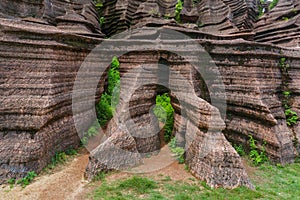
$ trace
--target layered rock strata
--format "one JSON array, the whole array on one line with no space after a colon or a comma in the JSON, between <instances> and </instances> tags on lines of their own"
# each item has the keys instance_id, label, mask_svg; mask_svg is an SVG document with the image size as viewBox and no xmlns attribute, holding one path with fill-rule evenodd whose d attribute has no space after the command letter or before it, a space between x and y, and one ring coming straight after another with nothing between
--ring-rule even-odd
<instances>
[{"instance_id":1,"label":"layered rock strata","mask_svg":"<svg viewBox=\"0 0 300 200\"><path fill-rule=\"evenodd\" d=\"M77 71L91 48L100 42L101 35L97 21L97 16L93 4L89 1L44 1L1 1L0 6L0 45L2 50L0 54L0 89L1 93L0 102L0 183L7 179L24 177L30 171L40 172L50 162L52 157L55 153L78 147L80 140L74 125L72 109L72 100L71 96ZM87 110L81 115L87 119L93 113ZM84 120L87 126L91 122ZM101 91L99 89L98 98Z\"/></svg>"},{"instance_id":2,"label":"layered rock strata","mask_svg":"<svg viewBox=\"0 0 300 200\"><path fill-rule=\"evenodd\" d=\"M255 41L260 42L267 42L280 45L280 46L293 47L298 47L299 49L300 43L300 0L280 0L275 8L268 12L263 15L258 21L255 25L255 29L254 30L256 34L255 37Z\"/></svg>"}]
</instances>

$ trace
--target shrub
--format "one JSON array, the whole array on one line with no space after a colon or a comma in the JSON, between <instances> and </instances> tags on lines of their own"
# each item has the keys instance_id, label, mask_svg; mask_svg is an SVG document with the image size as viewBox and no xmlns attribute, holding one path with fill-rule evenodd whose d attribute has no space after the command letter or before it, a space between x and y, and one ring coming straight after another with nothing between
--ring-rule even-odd
<instances>
[{"instance_id":1,"label":"shrub","mask_svg":"<svg viewBox=\"0 0 300 200\"><path fill-rule=\"evenodd\" d=\"M268 157L267 157L265 149L266 142L264 141L263 145L262 146L260 150L256 144L256 140L250 135L249 137L249 141L250 151L249 156L253 164L256 166L260 165L267 161L268 161Z\"/></svg>"},{"instance_id":2,"label":"shrub","mask_svg":"<svg viewBox=\"0 0 300 200\"><path fill-rule=\"evenodd\" d=\"M270 3L269 7L269 10L271 10L277 5L279 0L274 0Z\"/></svg>"},{"instance_id":3,"label":"shrub","mask_svg":"<svg viewBox=\"0 0 300 200\"><path fill-rule=\"evenodd\" d=\"M291 110L292 109L286 109L285 112L286 118L286 122L288 126L292 126L292 125L296 124L299 118L296 112Z\"/></svg>"},{"instance_id":4,"label":"shrub","mask_svg":"<svg viewBox=\"0 0 300 200\"><path fill-rule=\"evenodd\" d=\"M183 164L185 160L184 159L184 152L185 152L184 148L176 146L178 145L176 145L177 141L176 143L176 139L174 136L174 139L173 137L169 143L170 150L175 156L179 163L179 164Z\"/></svg>"},{"instance_id":5,"label":"shrub","mask_svg":"<svg viewBox=\"0 0 300 200\"><path fill-rule=\"evenodd\" d=\"M100 101L97 105L96 103L96 109L98 121L101 127L105 126L108 121L113 117L113 115L111 107L111 96L106 93L105 93L103 94L102 95Z\"/></svg>"},{"instance_id":6,"label":"shrub","mask_svg":"<svg viewBox=\"0 0 300 200\"><path fill-rule=\"evenodd\" d=\"M108 86L107 91L102 94L99 103L96 104L96 110L98 121L101 127L105 126L108 121L113 117L113 111L114 113L116 107L119 102L120 88L120 77L119 68L120 64L117 57L115 56L114 56L111 63L111 66L108 72Z\"/></svg>"},{"instance_id":7,"label":"shrub","mask_svg":"<svg viewBox=\"0 0 300 200\"><path fill-rule=\"evenodd\" d=\"M178 23L180 23L180 14L183 8L183 4L182 0L178 0L178 1L175 8L175 18Z\"/></svg>"},{"instance_id":8,"label":"shrub","mask_svg":"<svg viewBox=\"0 0 300 200\"><path fill-rule=\"evenodd\" d=\"M172 136L172 134L174 123L174 110L171 104L170 96L166 93L162 95L157 95L156 100L156 105L154 109L154 113L160 122L161 122L165 123L164 128L164 138L166 142L169 142Z\"/></svg>"}]
</instances>

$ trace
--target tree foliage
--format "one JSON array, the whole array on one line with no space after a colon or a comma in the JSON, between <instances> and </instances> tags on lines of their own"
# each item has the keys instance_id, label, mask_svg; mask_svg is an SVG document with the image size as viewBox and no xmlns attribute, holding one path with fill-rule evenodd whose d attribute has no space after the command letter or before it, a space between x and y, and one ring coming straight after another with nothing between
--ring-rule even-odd
<instances>
[{"instance_id":1,"label":"tree foliage","mask_svg":"<svg viewBox=\"0 0 300 200\"><path fill-rule=\"evenodd\" d=\"M113 116L113 112L114 112L116 107L119 102L120 84L120 74L119 70L120 64L117 57L115 55L112 60L110 68L108 72L108 86L107 91L102 94L100 100L98 104L96 104L96 110L99 123L102 128Z\"/></svg>"},{"instance_id":2,"label":"tree foliage","mask_svg":"<svg viewBox=\"0 0 300 200\"><path fill-rule=\"evenodd\" d=\"M164 134L165 140L166 142L170 141L172 134L173 127L174 123L174 110L171 104L170 97L166 92L165 94L161 95L157 95L156 100L156 106L154 109L154 113L157 117L159 121L165 124L164 129Z\"/></svg>"}]
</instances>

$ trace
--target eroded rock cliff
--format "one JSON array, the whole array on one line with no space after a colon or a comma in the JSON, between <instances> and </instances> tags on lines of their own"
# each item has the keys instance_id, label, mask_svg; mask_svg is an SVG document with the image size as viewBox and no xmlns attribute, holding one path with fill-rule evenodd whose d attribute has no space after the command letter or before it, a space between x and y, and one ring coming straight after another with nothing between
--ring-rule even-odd
<instances>
[{"instance_id":1,"label":"eroded rock cliff","mask_svg":"<svg viewBox=\"0 0 300 200\"><path fill-rule=\"evenodd\" d=\"M73 2L69 1L40 1L0 1L0 34L1 38L0 69L1 90L0 104L0 183L11 177L19 178L31 171L40 172L49 162L54 154L72 147L77 148L80 140L76 131L73 120L71 96L76 73L92 46L99 42L101 35L94 6L90 1ZM87 111L83 116L87 116L91 113Z\"/></svg>"}]
</instances>

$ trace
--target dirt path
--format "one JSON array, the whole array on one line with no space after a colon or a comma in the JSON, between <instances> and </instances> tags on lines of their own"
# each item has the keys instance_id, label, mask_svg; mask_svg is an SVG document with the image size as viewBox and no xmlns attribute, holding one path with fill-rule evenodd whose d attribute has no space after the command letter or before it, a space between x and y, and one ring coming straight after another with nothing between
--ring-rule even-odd
<instances>
[{"instance_id":1,"label":"dirt path","mask_svg":"<svg viewBox=\"0 0 300 200\"><path fill-rule=\"evenodd\" d=\"M80 154L73 158L64 165L59 166L51 173L45 173L38 176L32 184L23 189L19 185L11 189L7 186L0 188L0 200L34 200L38 199L45 200L83 200L87 199L88 194L92 192L101 183L99 182L89 183L83 179L84 172L88 162L88 153L84 151L79 153ZM161 178L161 175L168 176L174 180L187 180L194 177L184 170L184 165L179 165L172 156L168 148L162 148L161 152L157 155L144 159L144 164L127 172L120 172L109 175L106 179L111 181L132 176L138 173L147 172L142 175L154 178L156 177ZM161 165L163 160L165 165Z\"/></svg>"},{"instance_id":2,"label":"dirt path","mask_svg":"<svg viewBox=\"0 0 300 200\"><path fill-rule=\"evenodd\" d=\"M36 178L34 182L25 188L23 190L21 187L17 186L10 190L8 186L1 188L0 186L0 199L7 200L20 200L18 199L27 200L36 200L34 199L52 200L75 199L74 197L79 193L80 193L84 185L88 184L83 178L84 171L88 161L88 155L86 152L82 152L77 156L70 161L54 170L53 174L43 174Z\"/></svg>"}]
</instances>

